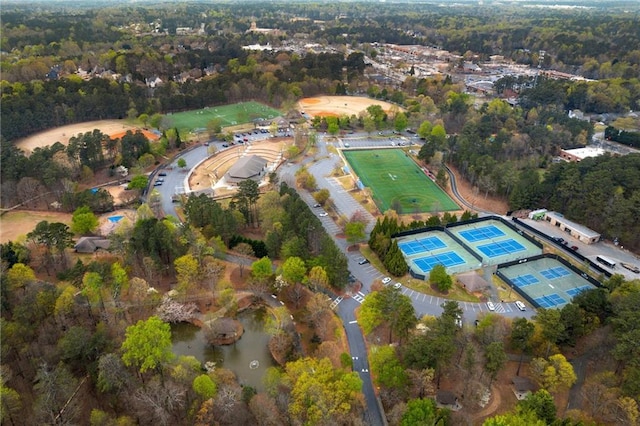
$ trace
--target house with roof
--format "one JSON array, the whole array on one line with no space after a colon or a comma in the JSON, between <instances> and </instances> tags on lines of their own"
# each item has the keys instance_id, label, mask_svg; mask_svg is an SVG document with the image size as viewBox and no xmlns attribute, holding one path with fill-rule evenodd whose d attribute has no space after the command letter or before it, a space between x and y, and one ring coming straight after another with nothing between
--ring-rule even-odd
<instances>
[{"instance_id":1,"label":"house with roof","mask_svg":"<svg viewBox=\"0 0 640 426\"><path fill-rule=\"evenodd\" d=\"M262 179L266 172L267 160L257 155L247 155L240 158L228 171L225 175L225 182L232 184L237 184L242 181L247 179L251 179L258 182Z\"/></svg>"},{"instance_id":2,"label":"house with roof","mask_svg":"<svg viewBox=\"0 0 640 426\"><path fill-rule=\"evenodd\" d=\"M80 253L94 253L99 249L103 250L107 250L110 245L110 241L103 237L91 236L89 237L81 237L77 242L74 247L75 252Z\"/></svg>"},{"instance_id":3,"label":"house with roof","mask_svg":"<svg viewBox=\"0 0 640 426\"><path fill-rule=\"evenodd\" d=\"M533 382L529 378L517 376L512 378L512 388L515 395L518 400L522 400L524 399L535 390L535 386Z\"/></svg>"},{"instance_id":4,"label":"house with roof","mask_svg":"<svg viewBox=\"0 0 640 426\"><path fill-rule=\"evenodd\" d=\"M453 392L445 390L438 390L436 393L436 404L438 408L446 408L452 411L459 411L462 407L459 402L458 398Z\"/></svg>"}]
</instances>

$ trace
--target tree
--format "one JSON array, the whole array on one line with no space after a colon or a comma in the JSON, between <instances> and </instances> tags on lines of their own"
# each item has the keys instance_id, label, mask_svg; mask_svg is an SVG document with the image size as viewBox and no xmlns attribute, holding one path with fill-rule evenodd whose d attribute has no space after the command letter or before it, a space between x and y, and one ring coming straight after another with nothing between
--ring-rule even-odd
<instances>
[{"instance_id":1,"label":"tree","mask_svg":"<svg viewBox=\"0 0 640 426\"><path fill-rule=\"evenodd\" d=\"M540 326L542 330L542 336L547 342L547 346L546 355L549 355L552 345L555 345L564 332L564 327L561 321L560 311L555 309L549 309L539 308L534 319L536 324Z\"/></svg>"},{"instance_id":2,"label":"tree","mask_svg":"<svg viewBox=\"0 0 640 426\"><path fill-rule=\"evenodd\" d=\"M490 385L496 377L498 373L502 368L507 359L503 344L502 342L492 342L486 347L485 352L485 370L489 373L490 379Z\"/></svg>"},{"instance_id":3,"label":"tree","mask_svg":"<svg viewBox=\"0 0 640 426\"><path fill-rule=\"evenodd\" d=\"M401 364L396 354L394 346L374 346L371 350L370 358L371 370L374 376L374 380L377 385L392 389L401 390L405 388L408 383L408 377L405 369Z\"/></svg>"},{"instance_id":4,"label":"tree","mask_svg":"<svg viewBox=\"0 0 640 426\"><path fill-rule=\"evenodd\" d=\"M394 127L397 132L401 132L405 130L406 129L408 124L408 120L406 114L402 112L400 112L395 115L394 122Z\"/></svg>"},{"instance_id":5,"label":"tree","mask_svg":"<svg viewBox=\"0 0 640 426\"><path fill-rule=\"evenodd\" d=\"M322 423L333 424L340 423L340 419L352 412L361 409L361 395L362 381L356 372L346 372L341 369L334 369L329 359L325 358L319 360L307 357L286 364L285 369L286 380L291 386L290 400L288 410L294 422L304 424L318 424Z\"/></svg>"},{"instance_id":6,"label":"tree","mask_svg":"<svg viewBox=\"0 0 640 426\"><path fill-rule=\"evenodd\" d=\"M187 167L187 163L185 159L182 157L178 159L177 164L178 167L183 170Z\"/></svg>"},{"instance_id":7,"label":"tree","mask_svg":"<svg viewBox=\"0 0 640 426\"><path fill-rule=\"evenodd\" d=\"M451 288L453 286L453 282L451 276L447 274L445 267L441 264L436 264L432 269L429 274L429 281L435 283L439 291L443 293L447 293Z\"/></svg>"},{"instance_id":8,"label":"tree","mask_svg":"<svg viewBox=\"0 0 640 426\"><path fill-rule=\"evenodd\" d=\"M357 221L355 222L348 222L345 226L345 233L348 244L354 244L365 239L365 223Z\"/></svg>"},{"instance_id":9,"label":"tree","mask_svg":"<svg viewBox=\"0 0 640 426\"><path fill-rule=\"evenodd\" d=\"M530 345L530 340L535 332L535 325L525 318L518 318L513 321L510 340L513 347L521 351L521 354L516 375L519 376L521 366L524 355L528 350Z\"/></svg>"},{"instance_id":10,"label":"tree","mask_svg":"<svg viewBox=\"0 0 640 426\"><path fill-rule=\"evenodd\" d=\"M265 282L272 277L274 273L271 260L266 255L259 260L255 261L251 264L251 274L254 279Z\"/></svg>"},{"instance_id":11,"label":"tree","mask_svg":"<svg viewBox=\"0 0 640 426\"><path fill-rule=\"evenodd\" d=\"M216 395L217 389L216 383L212 380L210 376L205 374L201 374L194 379L192 386L194 390L202 400L205 400L213 398Z\"/></svg>"},{"instance_id":12,"label":"tree","mask_svg":"<svg viewBox=\"0 0 640 426\"><path fill-rule=\"evenodd\" d=\"M82 206L77 209L73 212L71 229L74 233L84 235L93 233L98 226L98 219L94 213L90 210L88 206Z\"/></svg>"},{"instance_id":13,"label":"tree","mask_svg":"<svg viewBox=\"0 0 640 426\"><path fill-rule=\"evenodd\" d=\"M117 393L127 387L131 381L132 377L120 358L115 353L109 353L101 356L98 362L98 371L97 386L100 391L105 392L112 392Z\"/></svg>"},{"instance_id":14,"label":"tree","mask_svg":"<svg viewBox=\"0 0 640 426\"><path fill-rule=\"evenodd\" d=\"M134 325L127 327L125 335L125 339L122 345L123 354L122 359L126 366L135 366L141 374L150 369L160 370L162 366L173 358L171 335L169 324L162 322L157 316L152 316L145 321L141 320Z\"/></svg>"},{"instance_id":15,"label":"tree","mask_svg":"<svg viewBox=\"0 0 640 426\"><path fill-rule=\"evenodd\" d=\"M518 413L509 413L495 416L484 421L483 426L547 426L546 422L536 417L535 413L531 412L522 412Z\"/></svg>"},{"instance_id":16,"label":"tree","mask_svg":"<svg viewBox=\"0 0 640 426\"><path fill-rule=\"evenodd\" d=\"M324 205L328 200L330 196L330 193L328 189L324 188L321 189L313 193L313 196L316 202L322 205Z\"/></svg>"},{"instance_id":17,"label":"tree","mask_svg":"<svg viewBox=\"0 0 640 426\"><path fill-rule=\"evenodd\" d=\"M304 261L298 257L294 256L286 259L286 260L282 266L282 277L289 285L293 285L302 282L305 276L306 272L306 267Z\"/></svg>"},{"instance_id":18,"label":"tree","mask_svg":"<svg viewBox=\"0 0 640 426\"><path fill-rule=\"evenodd\" d=\"M126 189L132 190L136 190L140 191L144 190L147 186L149 181L147 176L145 175L136 175L138 176L134 176L128 184Z\"/></svg>"},{"instance_id":19,"label":"tree","mask_svg":"<svg viewBox=\"0 0 640 426\"><path fill-rule=\"evenodd\" d=\"M537 392L529 394L526 398L518 403L518 408L525 412L531 412L535 414L537 418L543 420L548 425L553 424L556 418L556 413L557 411L554 400L552 395L544 389L540 389Z\"/></svg>"},{"instance_id":20,"label":"tree","mask_svg":"<svg viewBox=\"0 0 640 426\"><path fill-rule=\"evenodd\" d=\"M408 400L406 409L402 416L400 423L401 426L426 425L433 425L435 426L448 424L448 415L445 410L441 410L437 409L435 401L429 398L421 398Z\"/></svg>"},{"instance_id":21,"label":"tree","mask_svg":"<svg viewBox=\"0 0 640 426\"><path fill-rule=\"evenodd\" d=\"M45 363L42 363L38 369L34 382L35 382L34 389L37 395L33 408L35 419L38 424L75 424L78 420L81 408L80 399L73 397L77 386L77 381L64 363L59 363L54 369Z\"/></svg>"},{"instance_id":22,"label":"tree","mask_svg":"<svg viewBox=\"0 0 640 426\"><path fill-rule=\"evenodd\" d=\"M383 304L380 292L373 292L366 295L359 312L358 321L362 328L365 334L369 334L378 326L383 322L382 309Z\"/></svg>"},{"instance_id":23,"label":"tree","mask_svg":"<svg viewBox=\"0 0 640 426\"><path fill-rule=\"evenodd\" d=\"M7 275L6 277L9 285L12 291L19 289L25 290L26 285L36 280L35 272L28 266L22 263L16 263L7 271Z\"/></svg>"},{"instance_id":24,"label":"tree","mask_svg":"<svg viewBox=\"0 0 640 426\"><path fill-rule=\"evenodd\" d=\"M384 264L388 271L394 276L399 277L405 274L408 269L408 265L407 265L401 250L399 248L396 240L393 240L389 249L384 257Z\"/></svg>"},{"instance_id":25,"label":"tree","mask_svg":"<svg viewBox=\"0 0 640 426\"><path fill-rule=\"evenodd\" d=\"M197 259L194 258L192 254L189 253L175 259L174 264L176 272L176 278L178 282L178 290L187 294L192 290L198 281L199 275L199 265Z\"/></svg>"},{"instance_id":26,"label":"tree","mask_svg":"<svg viewBox=\"0 0 640 426\"><path fill-rule=\"evenodd\" d=\"M577 379L573 367L562 354L551 355L548 360L543 358L534 358L531 363L531 371L533 378L537 381L540 386L552 393L561 388L568 388L572 386Z\"/></svg>"},{"instance_id":27,"label":"tree","mask_svg":"<svg viewBox=\"0 0 640 426\"><path fill-rule=\"evenodd\" d=\"M258 218L256 207L256 203L260 194L258 184L257 182L251 179L245 179L238 184L238 190L234 198L238 205L240 210L243 214L247 223L250 224L257 224Z\"/></svg>"},{"instance_id":28,"label":"tree","mask_svg":"<svg viewBox=\"0 0 640 426\"><path fill-rule=\"evenodd\" d=\"M309 272L307 278L307 282L310 288L315 291L319 289L327 288L329 284L329 280L325 268L321 266L313 266Z\"/></svg>"}]
</instances>

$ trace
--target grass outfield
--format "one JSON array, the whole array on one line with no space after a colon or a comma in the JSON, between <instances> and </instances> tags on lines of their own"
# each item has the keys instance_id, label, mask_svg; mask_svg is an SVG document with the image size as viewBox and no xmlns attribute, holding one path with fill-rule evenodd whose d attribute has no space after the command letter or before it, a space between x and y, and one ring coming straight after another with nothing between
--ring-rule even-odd
<instances>
[{"instance_id":1,"label":"grass outfield","mask_svg":"<svg viewBox=\"0 0 640 426\"><path fill-rule=\"evenodd\" d=\"M205 131L208 122L215 118L220 118L222 127L233 126L251 122L257 119L263 119L268 120L281 116L279 111L262 104L255 102L246 102L236 104L211 107L207 107L203 109L187 111L171 114L166 116L172 121L170 127L176 127L181 131Z\"/></svg>"},{"instance_id":2,"label":"grass outfield","mask_svg":"<svg viewBox=\"0 0 640 426\"><path fill-rule=\"evenodd\" d=\"M401 149L378 149L376 150L347 150L343 152L352 169L365 186L371 188L375 202L382 213L391 208L402 214L438 212L460 210L459 206L422 171Z\"/></svg>"}]
</instances>

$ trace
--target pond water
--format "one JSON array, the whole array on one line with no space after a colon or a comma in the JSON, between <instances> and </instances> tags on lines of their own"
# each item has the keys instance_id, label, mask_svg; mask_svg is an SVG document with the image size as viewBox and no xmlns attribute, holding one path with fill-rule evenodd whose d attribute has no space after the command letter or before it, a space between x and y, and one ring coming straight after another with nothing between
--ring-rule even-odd
<instances>
[{"instance_id":1,"label":"pond water","mask_svg":"<svg viewBox=\"0 0 640 426\"><path fill-rule=\"evenodd\" d=\"M203 363L210 361L215 362L217 367L223 367L234 372L238 378L240 384L249 385L260 391L264 390L262 378L268 367L276 365L267 347L270 337L264 330L264 317L268 314L265 308L240 313L237 319L244 325L244 333L238 341L230 345L212 346L207 342L203 331L198 327L189 323L180 323L171 325L172 332L173 352L177 355L191 355Z\"/></svg>"}]
</instances>

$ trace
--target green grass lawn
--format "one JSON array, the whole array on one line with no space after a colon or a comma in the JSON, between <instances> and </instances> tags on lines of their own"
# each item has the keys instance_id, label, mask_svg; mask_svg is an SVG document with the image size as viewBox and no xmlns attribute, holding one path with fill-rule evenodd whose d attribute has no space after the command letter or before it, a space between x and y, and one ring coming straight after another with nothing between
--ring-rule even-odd
<instances>
[{"instance_id":1,"label":"green grass lawn","mask_svg":"<svg viewBox=\"0 0 640 426\"><path fill-rule=\"evenodd\" d=\"M400 149L379 149L375 150L347 150L343 152L352 169L365 186L371 188L375 202L381 212L391 209L396 210L399 214L428 213L460 210L459 206L441 189Z\"/></svg>"},{"instance_id":2,"label":"green grass lawn","mask_svg":"<svg viewBox=\"0 0 640 426\"><path fill-rule=\"evenodd\" d=\"M203 109L187 111L167 115L171 122L170 127L176 127L181 131L205 131L208 123L215 118L220 118L222 127L233 126L251 122L257 119L262 119L269 120L277 117L281 115L279 111L262 104L255 102L245 102L236 104L211 107L207 107Z\"/></svg>"}]
</instances>

